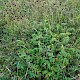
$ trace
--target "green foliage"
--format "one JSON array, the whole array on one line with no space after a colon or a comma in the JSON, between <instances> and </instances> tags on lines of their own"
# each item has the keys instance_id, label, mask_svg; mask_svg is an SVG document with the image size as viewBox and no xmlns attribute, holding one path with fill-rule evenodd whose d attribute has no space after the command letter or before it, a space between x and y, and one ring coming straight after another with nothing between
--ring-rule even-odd
<instances>
[{"instance_id":1,"label":"green foliage","mask_svg":"<svg viewBox=\"0 0 80 80\"><path fill-rule=\"evenodd\" d=\"M62 1L54 0L47 1L49 0L39 1L40 2L34 1L16 0L0 0L0 45L0 80L76 80L78 76L79 74L80 76L80 5L79 7L80 1L78 0L66 0Z\"/></svg>"}]
</instances>

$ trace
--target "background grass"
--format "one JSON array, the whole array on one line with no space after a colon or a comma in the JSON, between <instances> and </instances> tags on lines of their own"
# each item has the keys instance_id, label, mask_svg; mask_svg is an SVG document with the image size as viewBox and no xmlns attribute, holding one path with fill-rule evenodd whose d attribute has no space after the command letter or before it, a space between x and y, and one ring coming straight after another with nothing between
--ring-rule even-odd
<instances>
[{"instance_id":1,"label":"background grass","mask_svg":"<svg viewBox=\"0 0 80 80\"><path fill-rule=\"evenodd\" d=\"M80 75L80 0L32 0L34 1L30 0L0 0L0 80L75 80L79 79Z\"/></svg>"}]
</instances>

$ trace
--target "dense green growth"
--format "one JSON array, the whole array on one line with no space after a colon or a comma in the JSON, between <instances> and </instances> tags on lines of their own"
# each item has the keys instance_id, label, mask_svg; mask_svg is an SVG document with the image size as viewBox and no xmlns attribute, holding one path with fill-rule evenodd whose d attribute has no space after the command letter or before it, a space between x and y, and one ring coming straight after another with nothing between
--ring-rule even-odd
<instances>
[{"instance_id":1,"label":"dense green growth","mask_svg":"<svg viewBox=\"0 0 80 80\"><path fill-rule=\"evenodd\" d=\"M75 80L79 79L80 75L80 0L0 0L0 80Z\"/></svg>"}]
</instances>

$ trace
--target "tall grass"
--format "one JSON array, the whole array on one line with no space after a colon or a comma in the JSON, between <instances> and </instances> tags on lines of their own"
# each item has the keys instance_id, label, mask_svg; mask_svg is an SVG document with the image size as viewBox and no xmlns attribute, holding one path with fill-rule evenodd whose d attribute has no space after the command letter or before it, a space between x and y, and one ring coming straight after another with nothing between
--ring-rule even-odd
<instances>
[{"instance_id":1,"label":"tall grass","mask_svg":"<svg viewBox=\"0 0 80 80\"><path fill-rule=\"evenodd\" d=\"M80 46L80 0L0 0L0 43L0 65L0 79L3 80L56 80L77 80L78 77L79 79L80 71Z\"/></svg>"}]
</instances>

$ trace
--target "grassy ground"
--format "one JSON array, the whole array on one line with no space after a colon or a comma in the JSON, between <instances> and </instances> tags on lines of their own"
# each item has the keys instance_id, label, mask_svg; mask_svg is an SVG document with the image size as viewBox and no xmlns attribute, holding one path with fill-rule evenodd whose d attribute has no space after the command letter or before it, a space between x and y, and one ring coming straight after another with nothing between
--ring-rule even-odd
<instances>
[{"instance_id":1,"label":"grassy ground","mask_svg":"<svg viewBox=\"0 0 80 80\"><path fill-rule=\"evenodd\" d=\"M80 0L0 0L0 80L78 80L80 77Z\"/></svg>"}]
</instances>

